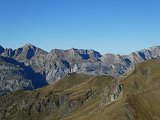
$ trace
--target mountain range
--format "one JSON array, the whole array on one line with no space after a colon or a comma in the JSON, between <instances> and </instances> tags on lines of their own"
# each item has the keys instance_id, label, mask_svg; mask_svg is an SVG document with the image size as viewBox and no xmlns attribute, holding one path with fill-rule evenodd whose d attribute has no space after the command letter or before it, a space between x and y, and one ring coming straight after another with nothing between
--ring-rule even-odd
<instances>
[{"instance_id":1,"label":"mountain range","mask_svg":"<svg viewBox=\"0 0 160 120\"><path fill-rule=\"evenodd\" d=\"M128 55L110 54L106 54L102 55L98 52L94 50L77 49L73 48L68 50L54 49L49 52L43 50L31 44L27 44L17 49L6 48L0 47L0 119L5 120L107 120L160 120L160 108L159 110L160 99L159 95L160 91L160 46L151 47L147 49L143 49L132 53Z\"/></svg>"},{"instance_id":2,"label":"mountain range","mask_svg":"<svg viewBox=\"0 0 160 120\"><path fill-rule=\"evenodd\" d=\"M74 48L66 50L57 49L53 49L49 52L46 51L31 44L27 44L23 46L16 49L6 48L0 47L0 65L1 75L6 77L5 78L1 77L0 88L0 94L4 94L10 92L18 90L23 89L31 90L39 88L49 84L53 84L57 81L70 74L76 72L76 73L92 75L109 75L113 77L118 77L123 76L134 68L135 63L140 63L146 60L152 59L156 59L160 58L160 46L151 47L147 49L143 49L139 51L133 52L128 55L110 54L110 53L102 55L97 51L90 49L91 50L79 49ZM14 73L18 78L14 78ZM24 78L24 79L19 80L19 78ZM10 67L10 69L7 68ZM6 72L3 71L6 70Z\"/></svg>"}]
</instances>

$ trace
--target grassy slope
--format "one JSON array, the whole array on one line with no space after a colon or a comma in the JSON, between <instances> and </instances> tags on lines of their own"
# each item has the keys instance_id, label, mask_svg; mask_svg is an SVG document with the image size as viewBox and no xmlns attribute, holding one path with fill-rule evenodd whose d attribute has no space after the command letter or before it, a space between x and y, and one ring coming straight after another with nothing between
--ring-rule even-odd
<instances>
[{"instance_id":1,"label":"grassy slope","mask_svg":"<svg viewBox=\"0 0 160 120\"><path fill-rule=\"evenodd\" d=\"M50 120L56 120L61 119L68 115L74 111L80 108L85 104L86 104L87 99L91 96L95 96L97 92L104 88L105 86L111 82L112 82L113 78L112 77L104 76L97 76L97 77L80 74L73 73L70 77L66 77L62 80L58 81L53 85L47 86L43 88L33 91L18 91L14 93L4 96L0 97L0 106L1 104L0 113L0 119L4 118L7 120L21 120L19 119L28 120L32 119L35 120L45 119Z\"/></svg>"},{"instance_id":2,"label":"grassy slope","mask_svg":"<svg viewBox=\"0 0 160 120\"><path fill-rule=\"evenodd\" d=\"M114 83L114 78L107 76L91 76L80 74L73 73L70 77L66 77L62 80L58 81L53 85L49 86L36 90L32 92L20 91L14 93L6 96L0 97L0 112L6 119L20 120L21 118L24 120L36 119L51 120L57 120L61 119L66 120L159 120L160 118L160 95L159 97L160 89L160 60L150 60L137 65L136 66L134 72L126 78L120 81L124 85L123 96L122 98L119 98L115 101L109 104L105 104L101 105L102 101L102 97L104 93L104 89ZM7 111L7 114L3 114Z\"/></svg>"},{"instance_id":3,"label":"grassy slope","mask_svg":"<svg viewBox=\"0 0 160 120\"><path fill-rule=\"evenodd\" d=\"M73 113L73 114L66 118L66 120L118 120L159 120L160 118L160 95L159 97L160 91L160 60L150 60L137 65L133 73L123 80L121 80L121 82L124 86L124 93L123 98L120 99L108 105L101 107L98 106L99 104L98 100L93 101L77 111Z\"/></svg>"}]
</instances>

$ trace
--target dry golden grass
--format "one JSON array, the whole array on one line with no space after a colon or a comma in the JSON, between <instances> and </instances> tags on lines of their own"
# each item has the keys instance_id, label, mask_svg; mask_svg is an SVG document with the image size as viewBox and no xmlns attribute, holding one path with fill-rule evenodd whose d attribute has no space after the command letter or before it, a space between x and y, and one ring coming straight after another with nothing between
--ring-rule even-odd
<instances>
[{"instance_id":1,"label":"dry golden grass","mask_svg":"<svg viewBox=\"0 0 160 120\"><path fill-rule=\"evenodd\" d=\"M137 65L136 65L135 69L133 73L123 80L121 80L121 82L124 86L124 93L123 98L120 99L104 107L99 107L98 105L100 100L98 98L89 103L85 106L72 114L68 117L67 116L66 120L159 120L160 118L160 60L149 60Z\"/></svg>"},{"instance_id":2,"label":"dry golden grass","mask_svg":"<svg viewBox=\"0 0 160 120\"><path fill-rule=\"evenodd\" d=\"M160 60L149 60L137 65L136 65L135 69L132 74L119 82L124 85L123 90L123 97L119 98L116 100L107 104L101 105L102 100L102 96L104 93L104 88L113 84L115 79L109 76L92 76L81 74L72 73L70 77L66 77L52 85L30 92L22 91L18 91L9 95L0 97L1 111L7 108L9 116L5 118L7 119L18 120L22 118L24 120L85 120L160 120ZM48 98L49 101L54 101L57 107L55 108L50 108L50 103L48 107L42 106ZM69 103L77 101L77 108L69 111L68 112ZM16 106L24 99L26 106L21 109ZM39 101L40 105L41 103L42 109L38 114L35 109ZM61 106L60 99L64 98L66 98ZM28 108L32 105L30 109Z\"/></svg>"}]
</instances>

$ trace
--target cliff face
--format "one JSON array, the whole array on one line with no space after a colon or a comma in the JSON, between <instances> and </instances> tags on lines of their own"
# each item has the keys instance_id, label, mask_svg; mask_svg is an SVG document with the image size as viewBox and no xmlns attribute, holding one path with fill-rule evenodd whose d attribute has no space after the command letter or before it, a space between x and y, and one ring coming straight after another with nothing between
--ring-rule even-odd
<instances>
[{"instance_id":1,"label":"cliff face","mask_svg":"<svg viewBox=\"0 0 160 120\"><path fill-rule=\"evenodd\" d=\"M75 72L80 73L82 73L90 75L110 75L114 77L118 77L124 74L129 71L132 71L132 69L135 63L139 63L149 59L156 59L160 57L160 48L159 46L148 48L150 49L145 49L135 52L132 53L128 55L119 55L109 54L101 55L99 52L92 50L76 49L74 48L66 50L54 49L49 52L47 52L35 46L30 44L27 44L23 46L14 50L10 48L8 49L4 49L1 45L0 48L0 55L6 58L6 62L16 65L17 65L24 69L25 73L27 76L26 78L32 81L34 88L39 88L48 84L52 84L57 80L59 80L68 74Z\"/></svg>"},{"instance_id":2,"label":"cliff face","mask_svg":"<svg viewBox=\"0 0 160 120\"><path fill-rule=\"evenodd\" d=\"M15 91L24 89L25 90L33 90L34 88L34 87L31 80L27 78L25 74L25 70L19 66L14 64L10 63L7 62L4 57L0 56L0 95L7 94L5 93L13 92Z\"/></svg>"},{"instance_id":3,"label":"cliff face","mask_svg":"<svg viewBox=\"0 0 160 120\"><path fill-rule=\"evenodd\" d=\"M34 71L39 73L46 79L47 83L52 84L55 80L59 80L60 79L64 76L69 73L75 72L79 73L92 74L90 75L105 74L110 75L115 77L120 76L126 72L130 67L132 65L135 63L139 63L146 60L151 59L155 59L160 57L160 47L158 46L152 47L148 49L144 49L136 52L134 52L128 55L119 55L109 54L101 55L99 52L92 50L76 49L74 48L66 50L54 49L50 51L52 52L47 52L30 44L27 44L15 50L11 49L4 49L2 46L0 49L0 54L5 57L9 57L14 59L25 64L27 67L29 64Z\"/></svg>"}]
</instances>

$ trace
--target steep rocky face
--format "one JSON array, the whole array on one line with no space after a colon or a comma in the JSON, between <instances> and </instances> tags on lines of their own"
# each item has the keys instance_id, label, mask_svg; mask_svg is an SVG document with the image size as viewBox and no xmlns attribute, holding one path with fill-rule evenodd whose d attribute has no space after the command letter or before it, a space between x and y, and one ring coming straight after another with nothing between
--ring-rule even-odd
<instances>
[{"instance_id":1,"label":"steep rocky face","mask_svg":"<svg viewBox=\"0 0 160 120\"><path fill-rule=\"evenodd\" d=\"M101 59L102 61L107 62L111 64L115 64L124 62L123 57L121 55L117 54L118 55L110 54L105 54Z\"/></svg>"},{"instance_id":2,"label":"steep rocky face","mask_svg":"<svg viewBox=\"0 0 160 120\"><path fill-rule=\"evenodd\" d=\"M0 56L0 95L7 94L5 93L13 92L19 90L33 90L34 88L34 87L31 80L27 79L27 77L25 75L25 71L20 66L9 63L4 60L4 59L5 58Z\"/></svg>"},{"instance_id":3,"label":"steep rocky face","mask_svg":"<svg viewBox=\"0 0 160 120\"><path fill-rule=\"evenodd\" d=\"M65 76L66 74L74 72L80 73L91 74L91 75L104 74L110 75L116 77L120 76L127 72L130 67L136 63L139 63L146 60L160 58L160 46L152 47L148 49L144 49L136 52L132 52L131 54L127 55L119 55L109 54L101 55L99 52L92 50L76 49L74 48L66 50L54 49L50 51L52 52L47 52L30 44L27 44L15 50L9 49L5 49L1 48L1 55L6 57L10 57L18 61L23 63L27 66L30 65L32 69L36 72L40 73L46 80L49 84L53 84L55 80L58 80Z\"/></svg>"},{"instance_id":4,"label":"steep rocky face","mask_svg":"<svg viewBox=\"0 0 160 120\"><path fill-rule=\"evenodd\" d=\"M0 45L0 54L4 52L4 48Z\"/></svg>"},{"instance_id":5,"label":"steep rocky face","mask_svg":"<svg viewBox=\"0 0 160 120\"><path fill-rule=\"evenodd\" d=\"M160 58L160 46L154 46L156 47L151 47L148 49L144 49L136 52L132 52L129 56L128 54L127 57L131 63L139 63L143 61L151 59L155 59Z\"/></svg>"},{"instance_id":6,"label":"steep rocky face","mask_svg":"<svg viewBox=\"0 0 160 120\"><path fill-rule=\"evenodd\" d=\"M54 83L52 82L61 78L67 74L72 72L76 72L82 65L82 64L90 62L97 62L101 56L100 53L93 50L89 50L77 49L73 48L68 50L64 50L54 49L50 52L49 53L45 51L30 44L27 44L15 50L9 49L5 49L1 54L1 55L6 57L10 57L20 62L23 62L26 66L30 65L35 72L41 73L43 77L45 77L48 83ZM81 72L85 72L82 67L82 70L78 70Z\"/></svg>"},{"instance_id":7,"label":"steep rocky face","mask_svg":"<svg viewBox=\"0 0 160 120\"><path fill-rule=\"evenodd\" d=\"M94 63L98 62L101 55L97 52L93 50L90 50L74 49L75 48L67 50L63 50L53 49L46 57L45 63L46 73L46 78L49 83L53 83L54 80L57 80L61 78L65 75L69 73L76 72L83 73L87 72L83 66L86 64L90 63Z\"/></svg>"},{"instance_id":8,"label":"steep rocky face","mask_svg":"<svg viewBox=\"0 0 160 120\"><path fill-rule=\"evenodd\" d=\"M47 54L47 52L39 48L35 47L36 46L29 44L27 44L23 46L14 50L10 48L9 49L5 49L3 53L1 53L1 55L6 57L10 57L20 62L24 62L26 66L27 65L32 65L32 68L37 72L43 72L44 68L44 61L45 57Z\"/></svg>"},{"instance_id":9,"label":"steep rocky face","mask_svg":"<svg viewBox=\"0 0 160 120\"><path fill-rule=\"evenodd\" d=\"M3 94L5 94L9 92L14 92L14 91L23 89L24 90L31 90L35 89L40 88L48 84L46 81L45 77L40 73L34 71L31 66L27 66L23 63L9 57L6 57L0 56L0 77L1 75L0 84L0 95Z\"/></svg>"}]
</instances>

